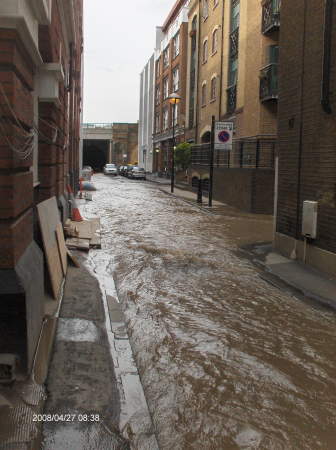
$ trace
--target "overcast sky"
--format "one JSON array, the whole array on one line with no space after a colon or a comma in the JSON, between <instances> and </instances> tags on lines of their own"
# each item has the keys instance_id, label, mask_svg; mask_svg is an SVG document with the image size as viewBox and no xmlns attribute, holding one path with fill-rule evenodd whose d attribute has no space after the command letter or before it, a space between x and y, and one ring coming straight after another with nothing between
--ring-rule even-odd
<instances>
[{"instance_id":1,"label":"overcast sky","mask_svg":"<svg viewBox=\"0 0 336 450\"><path fill-rule=\"evenodd\" d=\"M85 59L84 76L84 122L136 122L138 118L140 73L153 52L155 43L155 27L163 23L176 0L120 0L84 0L84 55Z\"/></svg>"}]
</instances>

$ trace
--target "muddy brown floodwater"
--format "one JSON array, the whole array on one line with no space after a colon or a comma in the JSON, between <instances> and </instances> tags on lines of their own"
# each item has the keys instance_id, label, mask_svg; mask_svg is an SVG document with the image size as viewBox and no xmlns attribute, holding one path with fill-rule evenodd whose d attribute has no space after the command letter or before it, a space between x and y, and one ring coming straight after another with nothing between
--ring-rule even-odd
<instances>
[{"instance_id":1,"label":"muddy brown floodwater","mask_svg":"<svg viewBox=\"0 0 336 450\"><path fill-rule=\"evenodd\" d=\"M100 215L103 227L103 249L98 251L110 261L109 270L115 280L127 319L131 342L161 449L263 449L267 450L336 449L336 316L333 312L305 302L279 290L260 278L257 270L249 261L239 258L235 252L236 244L232 236L232 223L226 217L207 214L160 191L157 186L149 183L96 175L94 181L98 190L84 208L87 215Z\"/></svg>"}]
</instances>

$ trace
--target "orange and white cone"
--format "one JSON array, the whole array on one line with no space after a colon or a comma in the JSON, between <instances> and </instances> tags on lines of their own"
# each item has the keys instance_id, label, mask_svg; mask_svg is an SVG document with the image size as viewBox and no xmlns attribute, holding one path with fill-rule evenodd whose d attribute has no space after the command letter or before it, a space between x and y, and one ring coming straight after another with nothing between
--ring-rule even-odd
<instances>
[{"instance_id":1,"label":"orange and white cone","mask_svg":"<svg viewBox=\"0 0 336 450\"><path fill-rule=\"evenodd\" d=\"M72 221L80 222L84 220L83 219L81 215L77 204L71 187L72 186L68 185L67 188L70 198L71 206L72 204L71 217Z\"/></svg>"}]
</instances>

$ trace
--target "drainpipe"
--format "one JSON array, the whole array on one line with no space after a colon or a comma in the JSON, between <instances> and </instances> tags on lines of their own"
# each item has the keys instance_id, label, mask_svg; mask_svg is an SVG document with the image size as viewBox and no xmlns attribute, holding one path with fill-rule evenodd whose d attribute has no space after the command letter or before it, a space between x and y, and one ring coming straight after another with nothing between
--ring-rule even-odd
<instances>
[{"instance_id":1,"label":"drainpipe","mask_svg":"<svg viewBox=\"0 0 336 450\"><path fill-rule=\"evenodd\" d=\"M199 83L200 61L200 56L201 34L201 16L202 0L199 0L198 19L198 38L197 59L197 71L196 84L197 88L196 95L196 107L195 128L195 137L196 143L198 142L199 114Z\"/></svg>"},{"instance_id":2,"label":"drainpipe","mask_svg":"<svg viewBox=\"0 0 336 450\"><path fill-rule=\"evenodd\" d=\"M223 85L223 63L224 57L223 53L224 47L224 21L225 3L223 0L222 5L222 9L221 30L221 60L220 65L221 63L220 72L220 91L219 106L219 110L218 119L219 121L221 117L222 107L222 97L223 91L222 93Z\"/></svg>"},{"instance_id":3,"label":"drainpipe","mask_svg":"<svg viewBox=\"0 0 336 450\"><path fill-rule=\"evenodd\" d=\"M333 16L333 0L326 0L325 7L324 32L324 43L323 66L322 87L321 98L321 102L323 110L328 114L332 113L330 102L330 83L331 61L332 34Z\"/></svg>"},{"instance_id":4,"label":"drainpipe","mask_svg":"<svg viewBox=\"0 0 336 450\"><path fill-rule=\"evenodd\" d=\"M300 96L301 94L300 103L300 119L299 142L298 164L297 177L297 196L296 219L296 223L295 244L291 254L291 259L297 259L297 244L300 237L300 221L301 205L300 201L301 197L301 188L302 166L303 144L303 121L304 91L305 63L305 54L306 32L307 5L307 0L303 0L304 4L303 23L302 48L302 54L301 58L302 62L301 81Z\"/></svg>"}]
</instances>

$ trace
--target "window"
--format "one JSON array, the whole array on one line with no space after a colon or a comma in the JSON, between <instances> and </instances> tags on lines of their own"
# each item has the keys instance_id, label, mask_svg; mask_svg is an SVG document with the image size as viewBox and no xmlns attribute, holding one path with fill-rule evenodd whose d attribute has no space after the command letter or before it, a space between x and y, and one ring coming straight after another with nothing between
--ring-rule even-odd
<instances>
[{"instance_id":1,"label":"window","mask_svg":"<svg viewBox=\"0 0 336 450\"><path fill-rule=\"evenodd\" d=\"M168 128L168 108L165 108L163 111L163 130L167 130Z\"/></svg>"},{"instance_id":2,"label":"window","mask_svg":"<svg viewBox=\"0 0 336 450\"><path fill-rule=\"evenodd\" d=\"M160 86L157 86L156 88L155 99L156 105L160 104L160 95L161 91L160 90Z\"/></svg>"},{"instance_id":3,"label":"window","mask_svg":"<svg viewBox=\"0 0 336 450\"><path fill-rule=\"evenodd\" d=\"M169 64L169 46L164 50L163 55L163 67L166 68Z\"/></svg>"},{"instance_id":4,"label":"window","mask_svg":"<svg viewBox=\"0 0 336 450\"><path fill-rule=\"evenodd\" d=\"M160 58L156 61L155 66L156 66L155 69L156 77L157 79L160 75Z\"/></svg>"},{"instance_id":5,"label":"window","mask_svg":"<svg viewBox=\"0 0 336 450\"><path fill-rule=\"evenodd\" d=\"M229 69L229 86L232 86L237 84L238 68L238 59L235 59L231 61Z\"/></svg>"},{"instance_id":6,"label":"window","mask_svg":"<svg viewBox=\"0 0 336 450\"><path fill-rule=\"evenodd\" d=\"M238 0L232 0L231 13L231 32L239 28L240 14L240 1Z\"/></svg>"},{"instance_id":7,"label":"window","mask_svg":"<svg viewBox=\"0 0 336 450\"><path fill-rule=\"evenodd\" d=\"M166 99L168 98L169 94L169 81L167 76L163 81L163 98Z\"/></svg>"},{"instance_id":8,"label":"window","mask_svg":"<svg viewBox=\"0 0 336 450\"><path fill-rule=\"evenodd\" d=\"M155 131L156 133L160 132L160 115L157 113L155 117Z\"/></svg>"},{"instance_id":9,"label":"window","mask_svg":"<svg viewBox=\"0 0 336 450\"><path fill-rule=\"evenodd\" d=\"M206 105L206 83L204 82L202 86L201 95L201 102L202 106Z\"/></svg>"},{"instance_id":10,"label":"window","mask_svg":"<svg viewBox=\"0 0 336 450\"><path fill-rule=\"evenodd\" d=\"M180 36L178 32L174 37L173 40L173 58L177 57L179 55L180 45Z\"/></svg>"},{"instance_id":11,"label":"window","mask_svg":"<svg viewBox=\"0 0 336 450\"><path fill-rule=\"evenodd\" d=\"M172 118L171 116L172 125L177 126L178 122L178 104L173 104L172 107Z\"/></svg>"},{"instance_id":12,"label":"window","mask_svg":"<svg viewBox=\"0 0 336 450\"><path fill-rule=\"evenodd\" d=\"M179 67L176 67L173 72L173 84L172 88L173 92L177 92L179 89Z\"/></svg>"},{"instance_id":13,"label":"window","mask_svg":"<svg viewBox=\"0 0 336 450\"><path fill-rule=\"evenodd\" d=\"M203 43L203 54L202 59L203 63L206 63L208 58L208 40L205 40Z\"/></svg>"},{"instance_id":14,"label":"window","mask_svg":"<svg viewBox=\"0 0 336 450\"><path fill-rule=\"evenodd\" d=\"M211 100L216 100L217 94L217 77L213 77L211 81Z\"/></svg>"},{"instance_id":15,"label":"window","mask_svg":"<svg viewBox=\"0 0 336 450\"><path fill-rule=\"evenodd\" d=\"M207 0L203 0L203 19L206 20L209 14L209 1Z\"/></svg>"},{"instance_id":16,"label":"window","mask_svg":"<svg viewBox=\"0 0 336 450\"><path fill-rule=\"evenodd\" d=\"M213 54L217 51L218 43L218 29L216 29L213 31L212 40L212 54Z\"/></svg>"}]
</instances>

